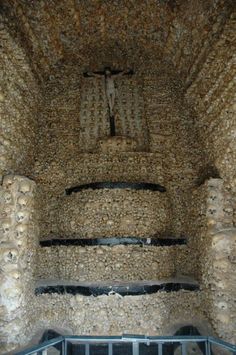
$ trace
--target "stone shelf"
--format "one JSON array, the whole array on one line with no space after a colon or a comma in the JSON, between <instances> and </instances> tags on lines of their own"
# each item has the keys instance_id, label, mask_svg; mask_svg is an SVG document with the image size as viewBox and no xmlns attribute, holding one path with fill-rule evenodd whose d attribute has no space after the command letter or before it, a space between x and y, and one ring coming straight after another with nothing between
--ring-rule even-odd
<instances>
[{"instance_id":1,"label":"stone shelf","mask_svg":"<svg viewBox=\"0 0 236 355\"><path fill-rule=\"evenodd\" d=\"M153 237L149 238L142 238L130 237L124 236L126 237L117 237L95 238L91 239L85 238L76 238L72 239L68 238L64 239L65 238L59 238L44 240L40 241L40 247L63 246L105 246L128 245L137 245L144 246L142 245L153 246L168 246L183 245L187 244L187 240L184 238L157 238Z\"/></svg>"},{"instance_id":2,"label":"stone shelf","mask_svg":"<svg viewBox=\"0 0 236 355\"><path fill-rule=\"evenodd\" d=\"M185 279L173 279L158 281L146 281L124 282L115 282L117 281L90 283L88 282L78 283L66 281L42 281L38 283L35 289L35 295L48 294L70 294L75 295L80 294L86 296L94 296L107 295L118 294L122 296L151 294L159 292L177 292L181 290L190 291L199 291L199 286L197 282L193 280L187 278Z\"/></svg>"},{"instance_id":3,"label":"stone shelf","mask_svg":"<svg viewBox=\"0 0 236 355\"><path fill-rule=\"evenodd\" d=\"M159 184L153 183L148 183L142 182L138 183L126 182L94 182L87 184L83 184L65 189L65 191L66 195L70 195L74 193L89 189L95 190L106 189L123 189L142 190L156 191L163 192L161 193L166 192L166 188L163 186Z\"/></svg>"}]
</instances>

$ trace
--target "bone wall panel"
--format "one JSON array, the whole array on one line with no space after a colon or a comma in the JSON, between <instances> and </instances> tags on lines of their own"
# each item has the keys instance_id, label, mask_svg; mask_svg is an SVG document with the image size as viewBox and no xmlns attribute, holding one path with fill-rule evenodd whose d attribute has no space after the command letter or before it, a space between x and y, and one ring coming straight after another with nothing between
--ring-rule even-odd
<instances>
[{"instance_id":1,"label":"bone wall panel","mask_svg":"<svg viewBox=\"0 0 236 355\"><path fill-rule=\"evenodd\" d=\"M108 105L105 93L105 87L104 78L102 75L101 78L89 78L83 79L82 86L80 116L80 135L79 139L81 151L88 152L92 152L96 149L97 141L100 139L110 135L110 125L109 120ZM141 89L137 85L136 80L125 76L124 78L120 77L114 79L116 87L116 97L114 110L116 130L116 134L118 135L131 137L136 139L138 143L138 150L146 150L148 145L147 140L147 127L145 119L144 107Z\"/></svg>"},{"instance_id":2,"label":"bone wall panel","mask_svg":"<svg viewBox=\"0 0 236 355\"><path fill-rule=\"evenodd\" d=\"M209 306L208 313L212 324L217 334L221 337L232 343L236 342L235 328L236 310L235 306L236 284L236 265L235 261L236 249L236 229L233 224L233 211L232 200L226 189L224 188L223 181L219 179L210 179L207 185L207 204L206 215L208 228L205 238L205 246L202 261L202 272L203 286L206 290L207 300Z\"/></svg>"},{"instance_id":3,"label":"bone wall panel","mask_svg":"<svg viewBox=\"0 0 236 355\"><path fill-rule=\"evenodd\" d=\"M156 247L150 246L134 246L120 245L111 247L105 246L95 246L89 247L69 246L43 247L38 249L36 274L38 279L53 279L85 281L109 281L112 275L113 280L133 281L142 280L158 280L173 277L187 256L187 246Z\"/></svg>"},{"instance_id":4,"label":"bone wall panel","mask_svg":"<svg viewBox=\"0 0 236 355\"><path fill-rule=\"evenodd\" d=\"M9 351L16 346L25 342L29 321L30 321L28 311L32 304L32 298L34 291L33 271L35 267L35 258L38 239L38 230L36 221L35 200L35 183L28 178L16 175L5 175L0 191L1 218L0 253L1 283L1 333L1 351Z\"/></svg>"},{"instance_id":5,"label":"bone wall panel","mask_svg":"<svg viewBox=\"0 0 236 355\"><path fill-rule=\"evenodd\" d=\"M20 174L29 175L32 171L34 163L36 151L36 141L37 119L42 98L37 81L33 75L32 69L24 52L17 42L15 38L12 38L7 28L4 23L4 19L0 15L0 40L1 44L0 59L0 65L1 69L0 78L0 119L1 123L0 138L0 177L10 172L16 171Z\"/></svg>"}]
</instances>

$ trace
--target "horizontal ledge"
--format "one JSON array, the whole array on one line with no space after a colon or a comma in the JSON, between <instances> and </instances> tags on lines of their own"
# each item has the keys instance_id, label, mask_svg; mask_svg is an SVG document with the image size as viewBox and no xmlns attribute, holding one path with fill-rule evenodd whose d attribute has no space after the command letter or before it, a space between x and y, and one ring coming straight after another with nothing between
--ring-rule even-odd
<instances>
[{"instance_id":1,"label":"horizontal ledge","mask_svg":"<svg viewBox=\"0 0 236 355\"><path fill-rule=\"evenodd\" d=\"M154 283L146 282L117 283L114 282L112 285L106 283L94 284L74 284L69 285L57 283L54 282L53 284L41 285L35 288L35 295L48 294L70 294L75 295L80 294L86 296L96 296L118 294L122 296L134 296L138 295L151 294L159 292L177 292L182 290L189 291L199 291L199 286L195 281L194 283L181 281L177 282L172 281L166 282Z\"/></svg>"},{"instance_id":2,"label":"horizontal ledge","mask_svg":"<svg viewBox=\"0 0 236 355\"><path fill-rule=\"evenodd\" d=\"M100 189L124 189L143 190L156 191L163 192L161 193L166 192L166 188L163 186L158 184L152 183L146 183L142 182L138 183L126 182L92 182L94 183L83 184L65 189L65 191L66 195L70 195L70 194L82 191L82 190L91 189L95 190Z\"/></svg>"},{"instance_id":3,"label":"horizontal ledge","mask_svg":"<svg viewBox=\"0 0 236 355\"><path fill-rule=\"evenodd\" d=\"M105 246L128 245L137 245L144 246L142 245L153 246L166 246L185 245L187 242L185 238L180 238L176 239L172 238L148 238L126 237L115 237L109 238L97 238L89 239L85 238L73 239L53 239L40 241L40 247L63 246Z\"/></svg>"}]
</instances>

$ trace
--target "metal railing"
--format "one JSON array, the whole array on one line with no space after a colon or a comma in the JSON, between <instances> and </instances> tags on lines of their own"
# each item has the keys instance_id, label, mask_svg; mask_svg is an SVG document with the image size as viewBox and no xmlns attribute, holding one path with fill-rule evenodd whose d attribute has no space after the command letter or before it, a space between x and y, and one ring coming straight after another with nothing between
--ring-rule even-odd
<instances>
[{"instance_id":1,"label":"metal railing","mask_svg":"<svg viewBox=\"0 0 236 355\"><path fill-rule=\"evenodd\" d=\"M130 335L125 335L121 337L117 336L111 337L69 336L61 336L35 346L29 349L12 353L15 355L47 355L54 354L67 355L74 354L89 355L93 354L119 355L128 354L133 355L148 354L148 351L142 348L144 346L149 347L155 347L155 355L169 355L174 354L177 349L179 354L184 355L188 355L188 346L194 344L198 346L200 353L205 355L230 354L236 355L236 346L212 337L198 336L166 336L150 337ZM98 350L103 345L103 351L96 352L96 346ZM128 346L128 350L123 350ZM121 347L119 351L119 346Z\"/></svg>"}]
</instances>

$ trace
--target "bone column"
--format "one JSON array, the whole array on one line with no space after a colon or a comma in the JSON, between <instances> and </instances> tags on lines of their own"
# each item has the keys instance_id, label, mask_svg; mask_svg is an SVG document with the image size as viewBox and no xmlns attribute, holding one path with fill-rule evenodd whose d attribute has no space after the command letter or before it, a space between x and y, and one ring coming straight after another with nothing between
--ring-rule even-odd
<instances>
[{"instance_id":1,"label":"bone column","mask_svg":"<svg viewBox=\"0 0 236 355\"><path fill-rule=\"evenodd\" d=\"M236 294L236 266L235 262L236 248L236 229L233 225L233 207L232 209L233 198L229 191L224 188L223 180L219 179L210 179L207 184L207 191L208 193L206 214L208 227L206 236L207 240L205 252L205 256L203 260L203 281L208 297L209 306L208 310L212 325L218 336L232 343L236 342L235 330L236 308L235 310L234 298Z\"/></svg>"},{"instance_id":2,"label":"bone column","mask_svg":"<svg viewBox=\"0 0 236 355\"><path fill-rule=\"evenodd\" d=\"M25 177L16 175L8 175L4 177L0 192L1 223L0 250L1 288L1 322L0 327L2 351L11 351L17 345L22 344L26 341L29 318L29 310L32 304L34 288L33 273L35 262L35 257L38 238L38 230L35 211L35 183L31 180Z\"/></svg>"}]
</instances>

